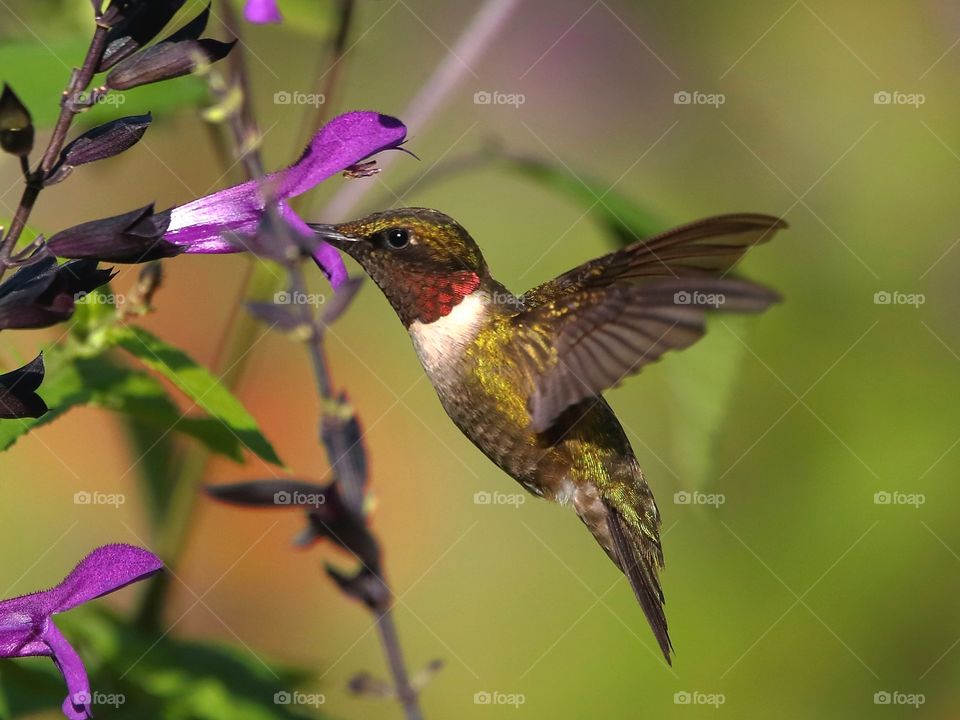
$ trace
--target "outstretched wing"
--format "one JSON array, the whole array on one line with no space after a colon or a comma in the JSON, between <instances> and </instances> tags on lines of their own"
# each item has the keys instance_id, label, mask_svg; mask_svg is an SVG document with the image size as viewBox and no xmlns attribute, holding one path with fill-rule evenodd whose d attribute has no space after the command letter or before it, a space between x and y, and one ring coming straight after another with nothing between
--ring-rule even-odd
<instances>
[{"instance_id":1,"label":"outstretched wing","mask_svg":"<svg viewBox=\"0 0 960 720\"><path fill-rule=\"evenodd\" d=\"M723 277L751 246L765 241L786 223L776 218L760 215L727 215L693 223L637 243L579 267L523 295L523 310L513 320L518 329L539 337L541 347L549 348L549 358L544 362L528 404L534 430L545 431L565 408L615 385L667 351L687 347L704 335L706 312L760 312L779 298L774 292L745 280Z\"/></svg>"}]
</instances>

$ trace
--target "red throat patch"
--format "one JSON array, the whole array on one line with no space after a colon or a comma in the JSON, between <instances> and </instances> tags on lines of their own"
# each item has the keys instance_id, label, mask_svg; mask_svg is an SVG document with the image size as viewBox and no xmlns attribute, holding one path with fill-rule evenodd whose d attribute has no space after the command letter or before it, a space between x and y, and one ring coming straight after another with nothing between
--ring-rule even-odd
<instances>
[{"instance_id":1,"label":"red throat patch","mask_svg":"<svg viewBox=\"0 0 960 720\"><path fill-rule=\"evenodd\" d=\"M480 286L480 278L476 273L469 271L460 271L450 275L440 276L422 276L420 285L416 292L419 314L418 321L425 323L433 322L447 315L468 295L475 291Z\"/></svg>"}]
</instances>

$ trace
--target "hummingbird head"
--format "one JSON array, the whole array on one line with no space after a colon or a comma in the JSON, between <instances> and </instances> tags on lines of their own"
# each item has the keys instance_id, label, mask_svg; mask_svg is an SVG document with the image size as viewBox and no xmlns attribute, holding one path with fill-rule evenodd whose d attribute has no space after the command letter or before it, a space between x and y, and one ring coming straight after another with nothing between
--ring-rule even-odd
<instances>
[{"instance_id":1,"label":"hummingbird head","mask_svg":"<svg viewBox=\"0 0 960 720\"><path fill-rule=\"evenodd\" d=\"M358 220L335 225L310 224L319 237L354 258L381 289L407 327L414 322L429 323L447 315L468 295L475 291L490 274L477 245L464 228L450 217L435 210L420 208L407 208L377 213Z\"/></svg>"}]
</instances>

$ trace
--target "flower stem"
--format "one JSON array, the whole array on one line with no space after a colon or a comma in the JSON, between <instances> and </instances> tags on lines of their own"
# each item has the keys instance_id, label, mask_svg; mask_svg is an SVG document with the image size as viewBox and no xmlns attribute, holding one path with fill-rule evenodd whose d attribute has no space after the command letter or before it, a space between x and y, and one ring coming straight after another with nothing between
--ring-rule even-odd
<instances>
[{"instance_id":1,"label":"flower stem","mask_svg":"<svg viewBox=\"0 0 960 720\"><path fill-rule=\"evenodd\" d=\"M419 705L418 692L411 686L392 612L393 607L392 602L381 614L377 623L378 632L383 649L388 661L399 701L403 707L406 720L422 720L423 716ZM381 577L386 585L386 580Z\"/></svg>"},{"instance_id":2,"label":"flower stem","mask_svg":"<svg viewBox=\"0 0 960 720\"><path fill-rule=\"evenodd\" d=\"M0 278L10 264L13 250L24 229L38 197L50 172L62 149L72 122L82 108L77 96L88 87L100 63L105 49L109 26L104 16L97 16L96 28L81 67L73 70L68 84L61 97L61 110L50 139L36 170L29 172L27 165L22 161L25 178L24 189L8 230L0 245Z\"/></svg>"}]
</instances>

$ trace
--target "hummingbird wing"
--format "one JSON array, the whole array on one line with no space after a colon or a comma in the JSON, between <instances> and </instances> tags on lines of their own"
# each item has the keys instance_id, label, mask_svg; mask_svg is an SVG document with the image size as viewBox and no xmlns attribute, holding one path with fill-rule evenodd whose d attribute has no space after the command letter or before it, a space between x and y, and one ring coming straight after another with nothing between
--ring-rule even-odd
<instances>
[{"instance_id":1,"label":"hummingbird wing","mask_svg":"<svg viewBox=\"0 0 960 720\"><path fill-rule=\"evenodd\" d=\"M538 376L528 404L533 430L544 432L567 407L612 387L671 349L687 348L704 334L706 312L760 312L778 299L777 294L749 281L724 276L753 245L768 241L775 231L786 226L782 220L770 216L738 214L711 218L682 226L594 260L524 294L521 311L512 320L539 348ZM542 358L544 348L549 356Z\"/></svg>"}]
</instances>

